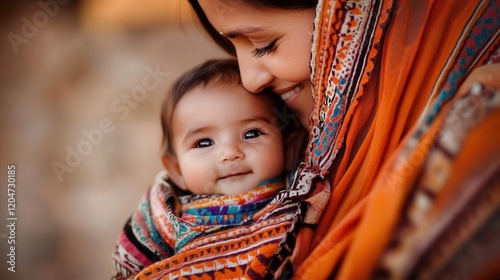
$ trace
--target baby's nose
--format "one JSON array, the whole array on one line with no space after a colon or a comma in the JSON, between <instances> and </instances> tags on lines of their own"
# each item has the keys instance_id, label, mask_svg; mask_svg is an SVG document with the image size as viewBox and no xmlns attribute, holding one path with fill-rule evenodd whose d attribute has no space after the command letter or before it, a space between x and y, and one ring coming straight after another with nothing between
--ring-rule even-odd
<instances>
[{"instance_id":1,"label":"baby's nose","mask_svg":"<svg viewBox=\"0 0 500 280\"><path fill-rule=\"evenodd\" d=\"M229 162L231 161L244 159L244 154L240 148L236 145L231 145L223 149L221 156L221 162Z\"/></svg>"}]
</instances>

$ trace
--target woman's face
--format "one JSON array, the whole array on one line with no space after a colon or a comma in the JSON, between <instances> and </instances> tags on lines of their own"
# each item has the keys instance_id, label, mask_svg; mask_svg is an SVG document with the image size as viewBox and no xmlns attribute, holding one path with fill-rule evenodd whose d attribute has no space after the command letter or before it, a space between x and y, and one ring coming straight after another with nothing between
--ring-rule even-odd
<instances>
[{"instance_id":1,"label":"woman's face","mask_svg":"<svg viewBox=\"0 0 500 280\"><path fill-rule=\"evenodd\" d=\"M253 93L257 93L264 89L269 87L284 100L286 105L298 116L301 123L306 129L309 125L309 117L314 105L311 92L310 72L309 63L311 51L313 24L315 13L314 9L300 10L289 10L265 8L254 8L240 1L225 1L199 0L199 3L213 27L232 42L236 50L243 84L246 89Z\"/></svg>"}]
</instances>

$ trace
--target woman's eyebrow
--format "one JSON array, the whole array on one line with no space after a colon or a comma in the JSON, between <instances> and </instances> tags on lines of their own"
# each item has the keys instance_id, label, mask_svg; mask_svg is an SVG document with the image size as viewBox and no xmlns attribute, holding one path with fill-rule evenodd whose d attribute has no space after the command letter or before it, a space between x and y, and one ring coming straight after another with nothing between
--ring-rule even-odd
<instances>
[{"instance_id":1,"label":"woman's eyebrow","mask_svg":"<svg viewBox=\"0 0 500 280\"><path fill-rule=\"evenodd\" d=\"M229 38L235 38L235 37L249 33L252 33L262 31L269 27L267 26L256 27L254 26L242 26L244 27L240 27L233 31L231 31L227 33L222 33L221 31L221 34Z\"/></svg>"}]
</instances>

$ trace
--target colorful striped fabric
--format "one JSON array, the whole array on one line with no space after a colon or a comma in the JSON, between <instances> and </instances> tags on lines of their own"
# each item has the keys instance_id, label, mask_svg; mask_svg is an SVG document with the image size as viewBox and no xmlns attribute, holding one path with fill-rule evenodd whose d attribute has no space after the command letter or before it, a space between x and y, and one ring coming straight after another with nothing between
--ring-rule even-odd
<instances>
[{"instance_id":1,"label":"colorful striped fabric","mask_svg":"<svg viewBox=\"0 0 500 280\"><path fill-rule=\"evenodd\" d=\"M134 214L125 226L119 238L114 255L114 262L118 273L114 278L119 279L133 278L144 269L137 279L148 276L155 278L166 275L170 277L184 275L185 264L191 263L193 270L198 266L203 267L198 269L204 273L230 276L240 272L244 267L247 273L258 275L264 273L260 267L267 267L270 258L278 246L280 233L286 233L298 211L296 206L279 207L270 204L280 190L285 188L285 177L278 177L261 183L257 188L242 194L229 196L215 195L176 195L170 183L166 181L167 174L163 172L158 175L155 184L151 186ZM223 263L227 271L220 271ZM220 260L213 260L215 255ZM152 265L161 260L158 264Z\"/></svg>"}]
</instances>

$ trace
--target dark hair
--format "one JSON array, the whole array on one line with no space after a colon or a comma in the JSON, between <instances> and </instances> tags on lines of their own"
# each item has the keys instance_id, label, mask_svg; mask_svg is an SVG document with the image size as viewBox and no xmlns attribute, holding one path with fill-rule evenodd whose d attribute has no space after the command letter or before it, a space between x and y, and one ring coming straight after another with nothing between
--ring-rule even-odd
<instances>
[{"instance_id":1,"label":"dark hair","mask_svg":"<svg viewBox=\"0 0 500 280\"><path fill-rule=\"evenodd\" d=\"M241 85L240 73L237 61L234 59L221 59L219 60L210 60L185 73L175 82L163 104L161 115L161 124L163 132L163 153L167 153L173 155L173 149L171 141L172 136L171 123L174 111L176 106L180 100L187 92L200 85L204 86L213 85L217 85L221 86L237 84ZM268 88L259 94L269 94L272 101L277 108L281 112L285 105L278 95L270 93ZM292 128L287 121L284 125L283 135L287 135ZM283 121L279 119L277 121Z\"/></svg>"},{"instance_id":2,"label":"dark hair","mask_svg":"<svg viewBox=\"0 0 500 280\"><path fill-rule=\"evenodd\" d=\"M220 35L210 23L207 18L204 12L198 2L198 0L188 0L195 13L198 19L209 36L214 40L216 44L223 48L228 54L236 55L236 52L231 42L225 37ZM291 0L287 1L273 0L268 1L258 0L253 0L251 1L242 1L246 4L251 7L260 8L270 8L294 10L307 9L315 8L319 0Z\"/></svg>"}]
</instances>

